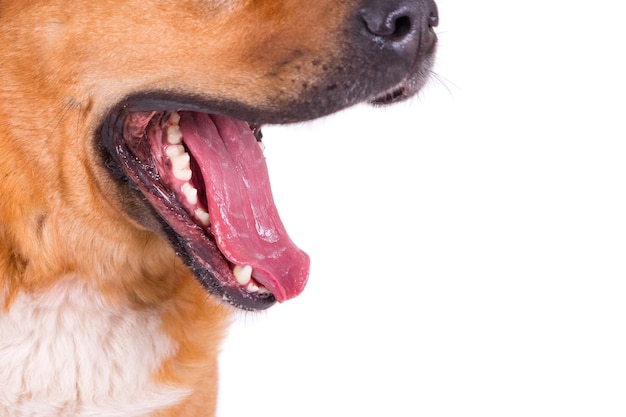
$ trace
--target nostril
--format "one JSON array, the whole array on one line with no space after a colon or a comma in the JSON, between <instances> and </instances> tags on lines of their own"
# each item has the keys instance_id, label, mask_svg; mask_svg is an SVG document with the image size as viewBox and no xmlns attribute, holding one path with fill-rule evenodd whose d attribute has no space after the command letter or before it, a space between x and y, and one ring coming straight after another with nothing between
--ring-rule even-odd
<instances>
[{"instance_id":1,"label":"nostril","mask_svg":"<svg viewBox=\"0 0 626 417\"><path fill-rule=\"evenodd\" d=\"M409 34L413 26L412 17L405 13L398 11L387 14L388 13L372 12L367 10L362 12L362 17L369 32L376 36L392 39L393 40L401 38Z\"/></svg>"},{"instance_id":2,"label":"nostril","mask_svg":"<svg viewBox=\"0 0 626 417\"><path fill-rule=\"evenodd\" d=\"M365 25L368 32L376 37L380 41L396 43L403 42L409 38L418 38L424 29L431 29L437 26L439 22L437 8L433 0L364 0L364 4L360 11L360 15Z\"/></svg>"},{"instance_id":3,"label":"nostril","mask_svg":"<svg viewBox=\"0 0 626 417\"><path fill-rule=\"evenodd\" d=\"M436 7L431 11L429 18L429 26L430 28L434 28L438 26L439 22L439 20L438 11Z\"/></svg>"},{"instance_id":4,"label":"nostril","mask_svg":"<svg viewBox=\"0 0 626 417\"><path fill-rule=\"evenodd\" d=\"M399 16L395 21L393 25L394 30L390 37L397 39L403 38L408 35L411 30L412 26L412 22L409 16L403 15L405 16Z\"/></svg>"}]
</instances>

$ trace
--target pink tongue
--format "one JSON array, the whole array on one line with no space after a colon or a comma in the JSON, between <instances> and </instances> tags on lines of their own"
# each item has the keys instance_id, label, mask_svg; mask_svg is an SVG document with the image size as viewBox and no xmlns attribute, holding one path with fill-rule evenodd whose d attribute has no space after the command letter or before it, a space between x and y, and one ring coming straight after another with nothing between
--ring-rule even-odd
<instances>
[{"instance_id":1,"label":"pink tongue","mask_svg":"<svg viewBox=\"0 0 626 417\"><path fill-rule=\"evenodd\" d=\"M250 265L253 269L253 278L271 291L279 302L295 297L304 289L309 273L309 257L291 241L280 219L272 197L265 159L247 123L221 116L192 112L181 112L180 126L186 146L198 164L204 178L212 232L221 251L230 262L237 265Z\"/></svg>"}]
</instances>

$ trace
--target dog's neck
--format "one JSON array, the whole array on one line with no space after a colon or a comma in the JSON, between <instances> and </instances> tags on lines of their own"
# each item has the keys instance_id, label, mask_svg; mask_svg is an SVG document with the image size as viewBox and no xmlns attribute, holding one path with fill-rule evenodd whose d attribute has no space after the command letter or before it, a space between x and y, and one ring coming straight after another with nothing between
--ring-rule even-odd
<instances>
[{"instance_id":1,"label":"dog's neck","mask_svg":"<svg viewBox=\"0 0 626 417\"><path fill-rule=\"evenodd\" d=\"M217 354L231 310L208 295L165 241L156 235L130 224L119 215L85 212L76 201L68 197L32 200L32 190L27 190L11 199L0 199L0 344L0 415L21 416L75 415L122 416L143 416L156 409L164 416L198 415L200 409L208 416L215 405L217 377ZM19 165L13 175L27 175L28 168ZM173 406L171 415L160 411ZM112 210L103 202L100 210Z\"/></svg>"},{"instance_id":2,"label":"dog's neck","mask_svg":"<svg viewBox=\"0 0 626 417\"><path fill-rule=\"evenodd\" d=\"M216 394L217 364L215 358L231 311L208 297L186 269L179 269L176 286L169 290L171 297L154 304L107 295L83 277L65 276L46 289L28 291L24 288L11 295L11 302L0 292L0 314L0 415L25 416L71 415L76 416L144 416L155 410L172 408L172 415L188 415L178 411L199 396L214 401ZM212 411L206 407L202 411L210 415Z\"/></svg>"},{"instance_id":3,"label":"dog's neck","mask_svg":"<svg viewBox=\"0 0 626 417\"><path fill-rule=\"evenodd\" d=\"M68 278L43 293L20 294L15 297L8 311L0 312L0 407L0 415L20 416L25 415L89 415L109 416L118 415L144 415L158 408L171 406L185 397L188 392L182 387L171 387L155 382L153 378L164 360L173 356L177 350L176 342L163 331L161 319L157 311L133 309L127 306L112 306L100 293L93 291L76 279ZM2 408L11 403L11 409Z\"/></svg>"}]
</instances>

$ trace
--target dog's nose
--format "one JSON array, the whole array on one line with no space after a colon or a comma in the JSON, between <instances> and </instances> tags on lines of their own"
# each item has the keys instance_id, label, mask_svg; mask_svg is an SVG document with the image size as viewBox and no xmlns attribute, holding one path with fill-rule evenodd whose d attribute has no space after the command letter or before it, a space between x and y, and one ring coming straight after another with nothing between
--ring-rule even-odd
<instances>
[{"instance_id":1,"label":"dog's nose","mask_svg":"<svg viewBox=\"0 0 626 417\"><path fill-rule=\"evenodd\" d=\"M360 14L366 29L366 36L376 45L380 48L390 48L400 55L406 55L406 59L413 59L420 50L426 52L434 45L436 38L432 29L438 25L438 11L434 0L365 0L364 4L360 10Z\"/></svg>"}]
</instances>

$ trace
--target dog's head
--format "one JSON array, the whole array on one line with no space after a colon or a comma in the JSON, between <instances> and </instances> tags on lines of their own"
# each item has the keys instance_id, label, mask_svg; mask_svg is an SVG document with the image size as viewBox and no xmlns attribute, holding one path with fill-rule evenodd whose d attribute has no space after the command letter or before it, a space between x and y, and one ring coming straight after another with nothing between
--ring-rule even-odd
<instances>
[{"instance_id":1,"label":"dog's head","mask_svg":"<svg viewBox=\"0 0 626 417\"><path fill-rule=\"evenodd\" d=\"M137 230L150 231L166 239L208 290L242 309L261 309L299 294L307 281L309 260L288 238L273 204L260 142L262 124L295 122L319 117L363 101L383 105L413 96L429 77L436 43L437 10L433 0L348 0L344 1L260 0L107 0L76 2L13 0L0 3L0 19L6 51L0 55L4 86L33 90L24 92L16 106L33 100L35 91L41 107L39 133L74 150L76 164L97 184L90 191L121 213L118 217ZM39 17L33 28L33 14ZM55 130L55 123L66 126Z\"/></svg>"}]
</instances>

